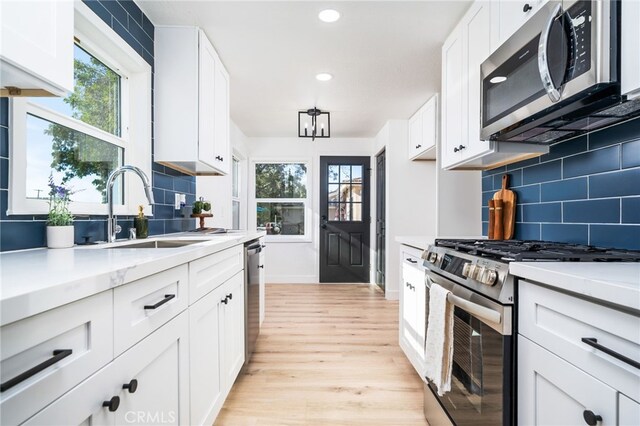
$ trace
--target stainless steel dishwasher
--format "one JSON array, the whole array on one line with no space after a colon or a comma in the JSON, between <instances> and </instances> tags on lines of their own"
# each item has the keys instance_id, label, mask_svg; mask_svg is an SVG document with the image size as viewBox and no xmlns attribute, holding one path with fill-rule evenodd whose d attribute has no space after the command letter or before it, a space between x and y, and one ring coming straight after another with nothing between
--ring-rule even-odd
<instances>
[{"instance_id":1,"label":"stainless steel dishwasher","mask_svg":"<svg viewBox=\"0 0 640 426\"><path fill-rule=\"evenodd\" d=\"M245 244L245 362L242 370L246 370L248 364L254 351L259 332L260 301L259 286L260 269L262 266L260 263L260 254L262 247L258 240L253 240Z\"/></svg>"}]
</instances>

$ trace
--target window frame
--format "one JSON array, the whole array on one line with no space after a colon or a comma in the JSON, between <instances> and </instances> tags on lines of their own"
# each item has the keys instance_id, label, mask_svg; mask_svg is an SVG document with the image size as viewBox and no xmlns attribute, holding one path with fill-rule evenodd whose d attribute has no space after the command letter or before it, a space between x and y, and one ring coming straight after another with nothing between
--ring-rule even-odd
<instances>
[{"instance_id":1,"label":"window frame","mask_svg":"<svg viewBox=\"0 0 640 426\"><path fill-rule=\"evenodd\" d=\"M27 98L13 98L10 103L11 160L9 173L11 182L9 199L8 214L48 214L48 200L27 198L26 178L27 160L27 115L30 114L94 137L124 149L123 164L135 165L140 168L152 179L151 155L151 83L152 73L151 66L131 47L92 11L83 2L75 2L74 29L75 43L115 72L120 75L120 137L38 104L29 102ZM135 215L139 204L145 205L145 214L151 216L152 208L146 205L143 187L140 182L127 176L124 181L124 205L114 205L114 215ZM69 207L74 215L108 215L108 205L100 203L72 202Z\"/></svg>"},{"instance_id":2,"label":"window frame","mask_svg":"<svg viewBox=\"0 0 640 426\"><path fill-rule=\"evenodd\" d=\"M231 168L232 188L231 195L232 211L232 229L236 229L233 225L235 220L233 206L234 203L238 203L238 225L237 229L242 229L242 203L241 196L242 198L241 183L241 161L234 153L232 156ZM237 189L237 193L234 193L234 189ZM235 188L234 187L234 179L235 181Z\"/></svg>"},{"instance_id":3,"label":"window frame","mask_svg":"<svg viewBox=\"0 0 640 426\"><path fill-rule=\"evenodd\" d=\"M282 243L289 243L293 242L304 243L312 242L313 233L311 228L312 224L313 211L312 206L312 195L313 183L312 162L312 158L292 158L280 159L261 158L261 159L252 159L250 171L250 198L249 205L251 206L249 219L252 229L257 229L257 205L259 202L284 203L302 203L304 206L304 235L265 235L265 242ZM256 164L304 164L307 170L306 193L306 198L256 198Z\"/></svg>"}]
</instances>

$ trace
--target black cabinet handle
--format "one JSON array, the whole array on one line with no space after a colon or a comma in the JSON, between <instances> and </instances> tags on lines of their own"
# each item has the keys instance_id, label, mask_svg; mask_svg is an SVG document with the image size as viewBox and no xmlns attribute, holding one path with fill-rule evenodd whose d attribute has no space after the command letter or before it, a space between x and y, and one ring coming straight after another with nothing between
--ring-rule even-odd
<instances>
[{"instance_id":1,"label":"black cabinet handle","mask_svg":"<svg viewBox=\"0 0 640 426\"><path fill-rule=\"evenodd\" d=\"M523 12L526 13L531 10L532 10L532 8L528 3L526 4L525 4L523 8Z\"/></svg>"},{"instance_id":2,"label":"black cabinet handle","mask_svg":"<svg viewBox=\"0 0 640 426\"><path fill-rule=\"evenodd\" d=\"M128 390L128 392L132 394L135 393L138 387L138 382L136 379L132 379L129 383L125 384L123 384L122 388Z\"/></svg>"},{"instance_id":3,"label":"black cabinet handle","mask_svg":"<svg viewBox=\"0 0 640 426\"><path fill-rule=\"evenodd\" d=\"M108 407L109 412L115 412L119 407L120 402L120 398L117 396L113 396L110 400L106 401L104 401L102 405L104 407Z\"/></svg>"},{"instance_id":4,"label":"black cabinet handle","mask_svg":"<svg viewBox=\"0 0 640 426\"><path fill-rule=\"evenodd\" d=\"M597 415L590 410L587 410L583 411L583 417L586 423L590 426L596 426L598 422L602 422L602 417L599 415Z\"/></svg>"},{"instance_id":5,"label":"black cabinet handle","mask_svg":"<svg viewBox=\"0 0 640 426\"><path fill-rule=\"evenodd\" d=\"M231 293L226 296L229 300L232 300L233 296L233 294Z\"/></svg>"},{"instance_id":6,"label":"black cabinet handle","mask_svg":"<svg viewBox=\"0 0 640 426\"><path fill-rule=\"evenodd\" d=\"M258 268L263 269L264 269L264 265L259 265Z\"/></svg>"},{"instance_id":7,"label":"black cabinet handle","mask_svg":"<svg viewBox=\"0 0 640 426\"><path fill-rule=\"evenodd\" d=\"M144 309L156 309L164 304L168 302L172 299L175 298L175 294L166 294L162 300L153 305L146 305L145 304Z\"/></svg>"},{"instance_id":8,"label":"black cabinet handle","mask_svg":"<svg viewBox=\"0 0 640 426\"><path fill-rule=\"evenodd\" d=\"M61 350L53 350L53 356L45 361L26 371L13 378L8 380L0 385L0 392L3 392L24 381L65 358L72 354L72 349L65 349Z\"/></svg>"},{"instance_id":9,"label":"black cabinet handle","mask_svg":"<svg viewBox=\"0 0 640 426\"><path fill-rule=\"evenodd\" d=\"M417 261L410 258L406 258L407 261L413 264L417 264L418 263Z\"/></svg>"},{"instance_id":10,"label":"black cabinet handle","mask_svg":"<svg viewBox=\"0 0 640 426\"><path fill-rule=\"evenodd\" d=\"M421 146L423 145L419 144L417 145L416 145L415 149L417 149L421 148Z\"/></svg>"},{"instance_id":11,"label":"black cabinet handle","mask_svg":"<svg viewBox=\"0 0 640 426\"><path fill-rule=\"evenodd\" d=\"M228 296L225 297L225 298L221 300L221 303L228 304Z\"/></svg>"},{"instance_id":12,"label":"black cabinet handle","mask_svg":"<svg viewBox=\"0 0 640 426\"><path fill-rule=\"evenodd\" d=\"M596 338L588 337L584 337L580 340L584 343L609 355L638 369L640 369L640 362L634 360L616 352L611 349L604 346L598 343Z\"/></svg>"},{"instance_id":13,"label":"black cabinet handle","mask_svg":"<svg viewBox=\"0 0 640 426\"><path fill-rule=\"evenodd\" d=\"M219 161L224 161L223 157L219 156L214 157Z\"/></svg>"}]
</instances>

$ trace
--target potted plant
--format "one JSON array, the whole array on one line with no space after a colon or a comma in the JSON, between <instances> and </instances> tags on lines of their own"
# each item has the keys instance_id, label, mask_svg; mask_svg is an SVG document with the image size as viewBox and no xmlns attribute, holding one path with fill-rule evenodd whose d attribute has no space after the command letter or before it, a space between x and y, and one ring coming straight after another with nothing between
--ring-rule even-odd
<instances>
[{"instance_id":1,"label":"potted plant","mask_svg":"<svg viewBox=\"0 0 640 426\"><path fill-rule=\"evenodd\" d=\"M49 181L50 193L49 206L49 210L47 222L47 248L68 248L74 246L74 231L73 222L74 218L69 209L71 191L63 186L56 185L53 180L53 176L50 176Z\"/></svg>"}]
</instances>

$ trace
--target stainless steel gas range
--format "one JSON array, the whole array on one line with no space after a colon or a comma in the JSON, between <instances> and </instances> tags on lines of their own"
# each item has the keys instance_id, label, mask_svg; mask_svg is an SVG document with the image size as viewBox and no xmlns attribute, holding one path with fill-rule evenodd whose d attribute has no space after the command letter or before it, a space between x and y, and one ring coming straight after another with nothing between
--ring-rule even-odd
<instances>
[{"instance_id":1,"label":"stainless steel gas range","mask_svg":"<svg viewBox=\"0 0 640 426\"><path fill-rule=\"evenodd\" d=\"M425 416L431 426L448 425L516 425L516 393L515 320L516 278L509 273L509 261L640 261L640 252L603 249L590 246L536 241L496 240L462 240L440 239L423 255L426 272L426 319L428 319L429 301L429 290L432 283L436 283L451 291L449 301L454 304L454 347L451 391L439 397L434 386L427 381L425 388Z\"/></svg>"}]
</instances>

